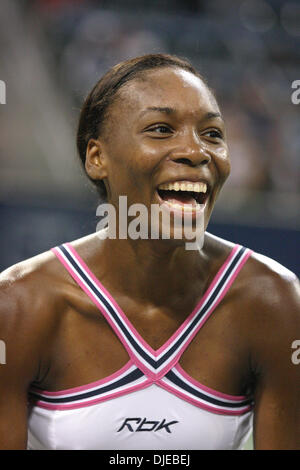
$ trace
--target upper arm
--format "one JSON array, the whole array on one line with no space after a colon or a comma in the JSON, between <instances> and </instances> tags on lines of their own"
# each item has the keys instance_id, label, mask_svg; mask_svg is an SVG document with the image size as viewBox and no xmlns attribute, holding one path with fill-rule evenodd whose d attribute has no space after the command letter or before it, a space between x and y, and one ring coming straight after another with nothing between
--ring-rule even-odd
<instances>
[{"instance_id":1,"label":"upper arm","mask_svg":"<svg viewBox=\"0 0 300 470\"><path fill-rule=\"evenodd\" d=\"M275 274L267 284L264 295L264 301L255 313L256 326L254 330L252 345L252 355L253 367L257 375L255 395L254 420L254 441L255 449L300 449L300 364L293 360L293 344L296 340L300 340L300 320L299 283L296 276L282 276Z\"/></svg>"},{"instance_id":2,"label":"upper arm","mask_svg":"<svg viewBox=\"0 0 300 470\"><path fill-rule=\"evenodd\" d=\"M39 345L38 325L34 316L35 301L32 302L32 310L28 309L29 299L31 295L29 284L23 279L19 279L14 269L0 276L0 337L2 349L2 360L0 360L0 449L26 449L27 441L27 393L30 382L34 380L38 373L39 365Z\"/></svg>"}]
</instances>

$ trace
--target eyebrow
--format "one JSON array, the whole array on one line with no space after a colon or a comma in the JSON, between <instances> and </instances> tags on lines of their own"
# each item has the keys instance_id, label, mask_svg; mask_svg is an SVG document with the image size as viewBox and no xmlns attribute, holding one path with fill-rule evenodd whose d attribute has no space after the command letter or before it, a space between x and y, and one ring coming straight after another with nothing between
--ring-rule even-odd
<instances>
[{"instance_id":1,"label":"eyebrow","mask_svg":"<svg viewBox=\"0 0 300 470\"><path fill-rule=\"evenodd\" d=\"M176 114L176 110L175 108L167 107L158 107L152 106L154 107L147 107L140 115L140 117L149 112L158 112L163 113L169 115ZM217 112L207 112L201 119L201 121L205 121L216 118L221 118L219 119L223 120L221 113Z\"/></svg>"},{"instance_id":2,"label":"eyebrow","mask_svg":"<svg viewBox=\"0 0 300 470\"><path fill-rule=\"evenodd\" d=\"M153 106L155 107L148 107L144 110L142 111L140 116L141 116L147 113L152 111L153 112L157 112L164 113L168 115L176 113L176 111L174 108L166 107L157 107Z\"/></svg>"}]
</instances>

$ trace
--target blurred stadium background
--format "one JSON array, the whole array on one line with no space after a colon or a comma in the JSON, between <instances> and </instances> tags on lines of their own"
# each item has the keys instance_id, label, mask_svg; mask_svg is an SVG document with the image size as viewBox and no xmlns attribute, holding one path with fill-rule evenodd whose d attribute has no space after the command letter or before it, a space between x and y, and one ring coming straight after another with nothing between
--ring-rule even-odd
<instances>
[{"instance_id":1,"label":"blurred stadium background","mask_svg":"<svg viewBox=\"0 0 300 470\"><path fill-rule=\"evenodd\" d=\"M0 105L0 270L60 243L74 239L94 231L97 223L96 213L97 197L91 185L83 174L76 158L75 135L80 106L89 89L109 67L124 59L151 52L169 52L188 58L208 79L218 96L226 120L232 163L232 173L221 195L209 228L212 233L245 245L277 260L299 274L299 201L300 107L291 102L292 82L300 78L300 2L277 0L94 0L1 0L0 33L0 79L6 83L6 105Z\"/></svg>"},{"instance_id":2,"label":"blurred stadium background","mask_svg":"<svg viewBox=\"0 0 300 470\"><path fill-rule=\"evenodd\" d=\"M76 238L95 230L97 198L91 185L83 174L76 158L75 137L79 109L83 99L91 87L110 66L124 59L149 52L170 52L189 58L208 79L218 96L226 120L232 161L232 173L217 205L209 231L252 248L276 259L294 271L299 272L299 201L300 105L293 104L291 83L300 77L300 2L276 0L106 0L85 1L81 0L1 0L0 33L0 79L6 83L6 104L0 106L0 218L1 228L0 269L45 250L58 243Z\"/></svg>"}]
</instances>

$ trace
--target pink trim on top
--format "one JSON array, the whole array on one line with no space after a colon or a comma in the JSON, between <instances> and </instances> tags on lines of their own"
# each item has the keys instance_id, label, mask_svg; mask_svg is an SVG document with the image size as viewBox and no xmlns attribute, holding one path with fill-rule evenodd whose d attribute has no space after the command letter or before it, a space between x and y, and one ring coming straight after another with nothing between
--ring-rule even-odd
<instances>
[{"instance_id":1,"label":"pink trim on top","mask_svg":"<svg viewBox=\"0 0 300 470\"><path fill-rule=\"evenodd\" d=\"M212 406L201 403L194 399L177 390L165 383L161 381L156 384L158 385L174 395L175 395L184 400L199 408L202 408L207 411L210 411L217 414L224 415L241 415L251 410L252 406L250 405L246 407L245 407L241 410L229 410L226 408L214 408L212 404Z\"/></svg>"},{"instance_id":2,"label":"pink trim on top","mask_svg":"<svg viewBox=\"0 0 300 470\"><path fill-rule=\"evenodd\" d=\"M188 339L183 344L174 357L162 370L156 374L158 379L164 376L167 372L169 370L177 363L180 357L184 351L188 346L192 340L211 315L215 309L224 297L228 291L235 279L249 257L251 256L252 252L251 250L246 250L235 270L232 274L230 278L228 278L222 292L217 301L217 302L212 305L200 322L197 327ZM203 298L203 303L205 300Z\"/></svg>"},{"instance_id":3,"label":"pink trim on top","mask_svg":"<svg viewBox=\"0 0 300 470\"><path fill-rule=\"evenodd\" d=\"M101 304L98 300L88 289L77 275L77 274L72 267L68 265L60 251L56 247L51 249L73 278L76 282L96 305L102 313L110 325L113 330L116 334L127 351L131 359L134 360L135 358L131 348L127 344L127 343L123 341L123 338L121 334L114 324L110 317L104 309Z\"/></svg>"},{"instance_id":4,"label":"pink trim on top","mask_svg":"<svg viewBox=\"0 0 300 470\"><path fill-rule=\"evenodd\" d=\"M225 409L219 410L209 405L201 404L195 399L187 397L185 394L162 382L159 377L166 374L165 369L171 369L174 364L177 363L182 353L225 295L248 258L252 254L252 250L246 250L230 278L227 281L223 290L216 303L212 306L191 336L184 344L172 360L159 374L153 373L137 359L130 346L123 339L123 335L117 328L97 298L84 284L77 275L73 267L68 264L63 255L57 248L53 248L52 250L74 279L101 311L129 354L130 360L120 369L106 378L93 382L89 384L55 392L42 391L34 387L31 389L49 396L58 396L70 393L83 391L110 381L122 374L134 364L138 365L148 379L144 382L121 391L113 392L108 395L84 402L79 402L71 404L51 404L38 400L35 405L49 409L71 409L83 407L102 402L121 395L127 394L139 389L144 388L154 383L170 391L170 392L199 407L215 413L235 415L242 414L251 409L251 405L243 407L242 411L233 411ZM239 248L241 245L236 245L232 250L225 262L218 271L209 287L192 312L168 341L157 350L152 349L143 339L135 329L115 300L94 275L70 244L66 244L76 259L79 264L87 273L98 287L100 291L104 292L127 325L146 347L149 350L156 356L168 347L197 313L216 285ZM201 384L191 377L177 364L176 368L187 380L199 388L218 397L225 398L234 401L238 401L247 397L241 396L227 395L212 389Z\"/></svg>"},{"instance_id":5,"label":"pink trim on top","mask_svg":"<svg viewBox=\"0 0 300 470\"><path fill-rule=\"evenodd\" d=\"M31 387L30 390L48 396L58 396L84 391L104 384L111 381L121 375L127 370L135 364L130 359L123 367L112 374L104 378L87 384L66 389L57 391L52 391L42 390L36 387Z\"/></svg>"},{"instance_id":6,"label":"pink trim on top","mask_svg":"<svg viewBox=\"0 0 300 470\"><path fill-rule=\"evenodd\" d=\"M165 383L161 381L156 384L165 389L171 393L186 401L187 401L193 405L203 409L217 414L226 415L241 415L251 410L252 406L250 405L245 406L242 410L230 410L223 408L215 408L211 405L204 404L184 394L184 393L177 390Z\"/></svg>"},{"instance_id":7,"label":"pink trim on top","mask_svg":"<svg viewBox=\"0 0 300 470\"><path fill-rule=\"evenodd\" d=\"M241 245L235 245L229 255L226 259L224 263L219 269L217 273L214 277L212 281L203 295L191 313L182 324L175 333L171 336L169 340L156 351L159 352L163 349L166 349L181 332L186 326L187 324L191 322L193 318L205 302L207 298L218 282L220 278L235 255L240 246Z\"/></svg>"},{"instance_id":8,"label":"pink trim on top","mask_svg":"<svg viewBox=\"0 0 300 470\"><path fill-rule=\"evenodd\" d=\"M68 242L66 244L73 255L81 266L86 271L93 281L96 284L100 291L103 291L115 308L126 325L127 325L128 329L132 331L133 335L137 337L144 347L146 349L156 357L155 350L148 345L128 319L123 311L116 301L108 291L102 284L95 276L73 247Z\"/></svg>"},{"instance_id":9,"label":"pink trim on top","mask_svg":"<svg viewBox=\"0 0 300 470\"><path fill-rule=\"evenodd\" d=\"M145 375L155 380L156 374L150 370L137 358L132 349L126 341L121 331L116 326L111 318L105 310L102 305L97 298L96 295L89 291L89 290L84 284L78 276L73 267L68 264L61 253L57 248L52 248L52 250L76 282L83 290L98 308L102 313L105 318L119 339L121 343L125 348L128 353L131 360L143 371Z\"/></svg>"},{"instance_id":10,"label":"pink trim on top","mask_svg":"<svg viewBox=\"0 0 300 470\"><path fill-rule=\"evenodd\" d=\"M147 387L152 384L152 380L146 380L146 381L136 385L132 386L120 391L117 391L108 395L83 402L78 402L71 404L57 404L47 403L41 400L35 401L33 396L29 398L34 401L34 405L41 408L45 408L51 410L66 410L87 407L105 401L122 396Z\"/></svg>"},{"instance_id":11,"label":"pink trim on top","mask_svg":"<svg viewBox=\"0 0 300 470\"><path fill-rule=\"evenodd\" d=\"M119 305L107 290L91 271L73 247L68 242L66 244L80 265L81 265L101 291L102 290L110 300L126 325L132 333L154 357L159 356L177 337L185 327L192 319L196 314L201 305L203 304L210 293L217 283L230 262L240 247L240 245L235 245L231 252L215 276L208 288L191 313L182 324L174 333L168 341L161 346L158 350L154 350L141 336L129 320ZM117 332L116 327L113 331Z\"/></svg>"},{"instance_id":12,"label":"pink trim on top","mask_svg":"<svg viewBox=\"0 0 300 470\"><path fill-rule=\"evenodd\" d=\"M188 374L186 373L179 363L174 367L188 382L189 382L195 386L197 388L204 391L216 396L216 397L221 398L228 399L232 401L239 401L244 400L248 398L247 396L242 396L226 394L206 386L202 384L198 381L193 378Z\"/></svg>"}]
</instances>

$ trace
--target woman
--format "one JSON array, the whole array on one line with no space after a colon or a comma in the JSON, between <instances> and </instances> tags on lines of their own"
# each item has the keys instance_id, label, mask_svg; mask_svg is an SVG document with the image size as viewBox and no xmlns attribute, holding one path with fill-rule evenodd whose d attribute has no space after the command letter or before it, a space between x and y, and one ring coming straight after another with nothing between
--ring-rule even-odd
<instances>
[{"instance_id":1,"label":"woman","mask_svg":"<svg viewBox=\"0 0 300 470\"><path fill-rule=\"evenodd\" d=\"M180 224L179 214L191 213L189 229L202 230L196 221L202 218L206 229L217 196L229 173L230 167L223 120L213 93L190 64L176 57L158 54L145 56L124 62L111 69L94 87L82 109L78 132L78 151L89 178L96 183L100 193L119 213L120 197L126 195L128 208L138 202L149 211L154 203L170 215L170 236L165 238L165 222L159 221L157 238L103 237L96 233L18 264L2 274L1 289L1 337L6 343L7 364L1 366L0 423L1 449L91 449L236 449L242 446L250 430L253 415L255 449L299 449L300 397L300 368L291 362L291 344L300 334L299 301L296 276L274 261L205 232L204 240L195 251L186 249L187 236L177 237L175 232Z\"/></svg>"}]
</instances>

